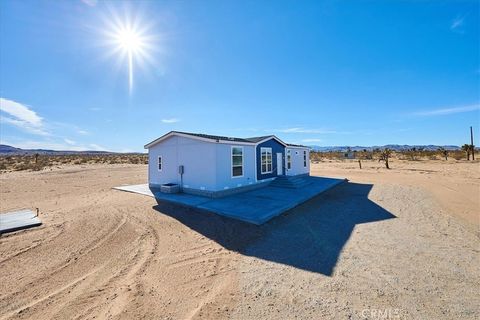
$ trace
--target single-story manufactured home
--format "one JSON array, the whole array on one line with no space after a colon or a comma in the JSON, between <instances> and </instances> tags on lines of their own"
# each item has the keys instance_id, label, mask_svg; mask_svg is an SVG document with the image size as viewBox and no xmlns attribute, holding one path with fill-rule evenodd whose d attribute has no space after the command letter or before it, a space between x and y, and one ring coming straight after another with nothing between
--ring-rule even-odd
<instances>
[{"instance_id":1,"label":"single-story manufactured home","mask_svg":"<svg viewBox=\"0 0 480 320\"><path fill-rule=\"evenodd\" d=\"M274 135L248 138L241 138L227 137L203 134L172 131L145 145L149 155L148 179L150 188L159 188L163 185L178 185L183 192L214 197L218 197L259 187L281 176L290 176L309 175L310 167L309 155L310 151L309 147L285 143Z\"/></svg>"}]
</instances>

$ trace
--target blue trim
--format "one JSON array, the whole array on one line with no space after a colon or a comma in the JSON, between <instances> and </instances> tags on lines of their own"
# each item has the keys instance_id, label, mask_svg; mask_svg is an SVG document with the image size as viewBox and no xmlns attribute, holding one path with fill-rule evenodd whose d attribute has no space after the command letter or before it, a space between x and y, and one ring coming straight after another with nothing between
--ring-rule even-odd
<instances>
[{"instance_id":1,"label":"blue trim","mask_svg":"<svg viewBox=\"0 0 480 320\"><path fill-rule=\"evenodd\" d=\"M277 153L282 153L282 159L285 159L285 147L273 138L272 138L256 146L257 164L256 162L257 174L257 180L262 180L277 177ZM272 173L264 174L261 173L261 148L263 147L272 148ZM284 166L284 161L279 165ZM285 173L285 170L282 171Z\"/></svg>"}]
</instances>

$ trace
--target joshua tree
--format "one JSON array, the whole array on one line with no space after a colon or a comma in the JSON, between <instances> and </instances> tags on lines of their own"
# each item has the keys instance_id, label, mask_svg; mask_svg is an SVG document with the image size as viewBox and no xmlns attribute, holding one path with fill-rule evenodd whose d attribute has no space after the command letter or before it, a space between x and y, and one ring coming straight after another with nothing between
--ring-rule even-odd
<instances>
[{"instance_id":1,"label":"joshua tree","mask_svg":"<svg viewBox=\"0 0 480 320\"><path fill-rule=\"evenodd\" d=\"M461 149L461 150L465 152L467 157L467 160L470 160L470 156L471 146L472 145L464 144Z\"/></svg>"},{"instance_id":2,"label":"joshua tree","mask_svg":"<svg viewBox=\"0 0 480 320\"><path fill-rule=\"evenodd\" d=\"M38 155L38 153L35 153L34 158L35 156L35 164L39 163L38 162L39 153Z\"/></svg>"},{"instance_id":3,"label":"joshua tree","mask_svg":"<svg viewBox=\"0 0 480 320\"><path fill-rule=\"evenodd\" d=\"M380 157L380 161L385 161L386 168L389 169L390 169L389 164L389 159L392 153L392 152L389 148L385 148L381 153Z\"/></svg>"},{"instance_id":4,"label":"joshua tree","mask_svg":"<svg viewBox=\"0 0 480 320\"><path fill-rule=\"evenodd\" d=\"M439 148L438 149L438 150L444 157L446 161L448 160L448 156L449 154L448 150L447 150L442 147L441 147Z\"/></svg>"}]
</instances>

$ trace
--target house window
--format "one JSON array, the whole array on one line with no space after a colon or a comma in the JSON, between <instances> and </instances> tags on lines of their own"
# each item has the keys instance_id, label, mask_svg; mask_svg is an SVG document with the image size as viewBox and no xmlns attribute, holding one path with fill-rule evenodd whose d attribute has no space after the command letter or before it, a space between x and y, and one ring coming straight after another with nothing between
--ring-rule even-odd
<instances>
[{"instance_id":1,"label":"house window","mask_svg":"<svg viewBox=\"0 0 480 320\"><path fill-rule=\"evenodd\" d=\"M291 168L291 150L287 150L287 169L290 170Z\"/></svg>"},{"instance_id":2,"label":"house window","mask_svg":"<svg viewBox=\"0 0 480 320\"><path fill-rule=\"evenodd\" d=\"M158 170L161 171L162 169L162 158L160 155L158 158Z\"/></svg>"},{"instance_id":3,"label":"house window","mask_svg":"<svg viewBox=\"0 0 480 320\"><path fill-rule=\"evenodd\" d=\"M304 166L306 169L307 165L307 151L305 150L304 149L303 154Z\"/></svg>"},{"instance_id":4,"label":"house window","mask_svg":"<svg viewBox=\"0 0 480 320\"><path fill-rule=\"evenodd\" d=\"M232 147L231 151L232 157L232 177L239 177L243 176L243 147Z\"/></svg>"},{"instance_id":5,"label":"house window","mask_svg":"<svg viewBox=\"0 0 480 320\"><path fill-rule=\"evenodd\" d=\"M271 173L272 171L272 148L261 148L261 172L262 174Z\"/></svg>"}]
</instances>

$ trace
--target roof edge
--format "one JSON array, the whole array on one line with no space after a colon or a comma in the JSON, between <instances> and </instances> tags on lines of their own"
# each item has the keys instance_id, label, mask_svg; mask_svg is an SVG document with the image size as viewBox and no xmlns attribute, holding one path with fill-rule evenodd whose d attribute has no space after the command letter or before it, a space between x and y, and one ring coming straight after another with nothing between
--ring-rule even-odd
<instances>
[{"instance_id":1,"label":"roof edge","mask_svg":"<svg viewBox=\"0 0 480 320\"><path fill-rule=\"evenodd\" d=\"M144 145L144 149L148 149L159 143L164 140L172 136L178 136L206 142L215 143L233 144L244 145L252 145L256 146L269 140L273 139L285 147L296 148L306 148L311 149L310 147L298 145L288 144L276 136L272 135L267 136L263 139L257 142L238 141L223 139L221 138L229 138L227 137L218 137L218 139L213 137L208 137L200 136L196 134L192 133L175 131L171 131Z\"/></svg>"},{"instance_id":2,"label":"roof edge","mask_svg":"<svg viewBox=\"0 0 480 320\"><path fill-rule=\"evenodd\" d=\"M192 139L206 142L215 143L234 144L241 145L256 145L253 142L237 141L222 139L218 139L205 137L201 137L191 133L175 131L171 131L156 139L145 145L144 144L144 149L148 149L159 143L164 140L171 136L177 136L184 137Z\"/></svg>"},{"instance_id":3,"label":"roof edge","mask_svg":"<svg viewBox=\"0 0 480 320\"><path fill-rule=\"evenodd\" d=\"M286 143L274 135L271 135L262 140L257 142L257 143L254 144L257 145L269 140L273 138L274 139L285 147L288 147L287 143Z\"/></svg>"}]
</instances>

